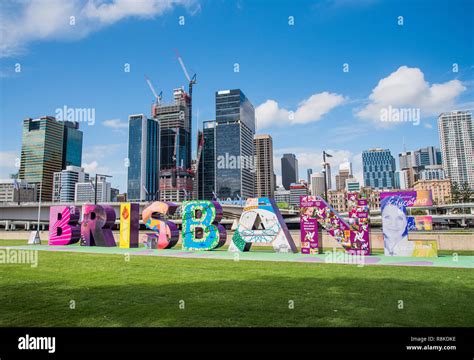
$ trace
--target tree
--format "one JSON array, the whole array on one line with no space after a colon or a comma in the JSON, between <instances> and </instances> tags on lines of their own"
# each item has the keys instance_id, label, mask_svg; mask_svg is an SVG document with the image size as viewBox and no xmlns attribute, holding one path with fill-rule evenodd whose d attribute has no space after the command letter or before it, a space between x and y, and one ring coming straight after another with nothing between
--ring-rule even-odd
<instances>
[{"instance_id":1,"label":"tree","mask_svg":"<svg viewBox=\"0 0 474 360\"><path fill-rule=\"evenodd\" d=\"M474 193L467 182L466 182L459 184L455 182L454 181L452 188L452 195L453 203L458 204L466 203L471 202ZM461 212L464 213L464 211L469 209L461 209Z\"/></svg>"},{"instance_id":2,"label":"tree","mask_svg":"<svg viewBox=\"0 0 474 360\"><path fill-rule=\"evenodd\" d=\"M466 182L459 184L455 182L453 183L452 192L453 202L456 203L466 203L470 202L472 197L474 193L467 182Z\"/></svg>"}]
</instances>

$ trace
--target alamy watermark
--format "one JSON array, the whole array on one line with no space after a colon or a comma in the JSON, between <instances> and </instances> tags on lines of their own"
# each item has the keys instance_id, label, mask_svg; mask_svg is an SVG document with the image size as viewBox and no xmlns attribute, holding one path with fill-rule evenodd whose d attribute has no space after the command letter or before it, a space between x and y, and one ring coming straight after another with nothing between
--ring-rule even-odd
<instances>
[{"instance_id":1,"label":"alamy watermark","mask_svg":"<svg viewBox=\"0 0 474 360\"><path fill-rule=\"evenodd\" d=\"M350 254L345 252L339 251L334 247L332 251L325 252L325 263L349 264L357 265L359 267L363 267L365 264L365 255L361 254Z\"/></svg>"},{"instance_id":2,"label":"alamy watermark","mask_svg":"<svg viewBox=\"0 0 474 360\"><path fill-rule=\"evenodd\" d=\"M237 155L237 156L228 154L230 153L224 153L226 154L217 156L217 169L245 169L249 170L254 173L255 169L255 156Z\"/></svg>"},{"instance_id":3,"label":"alamy watermark","mask_svg":"<svg viewBox=\"0 0 474 360\"><path fill-rule=\"evenodd\" d=\"M421 111L420 108L400 108L394 107L390 106L380 109L380 120L383 122L412 122L414 126L418 126L420 123L420 115Z\"/></svg>"},{"instance_id":4,"label":"alamy watermark","mask_svg":"<svg viewBox=\"0 0 474 360\"><path fill-rule=\"evenodd\" d=\"M9 248L5 249L0 249L0 264L30 264L31 267L36 268L38 265L38 250L30 250L12 249Z\"/></svg>"},{"instance_id":5,"label":"alamy watermark","mask_svg":"<svg viewBox=\"0 0 474 360\"><path fill-rule=\"evenodd\" d=\"M91 126L95 124L95 108L74 108L64 105L64 106L55 110L55 116L56 120L61 121L70 121L80 123L86 123Z\"/></svg>"},{"instance_id":6,"label":"alamy watermark","mask_svg":"<svg viewBox=\"0 0 474 360\"><path fill-rule=\"evenodd\" d=\"M49 353L55 353L56 345L55 337L37 337L27 334L23 337L18 337L18 350L45 350Z\"/></svg>"}]
</instances>

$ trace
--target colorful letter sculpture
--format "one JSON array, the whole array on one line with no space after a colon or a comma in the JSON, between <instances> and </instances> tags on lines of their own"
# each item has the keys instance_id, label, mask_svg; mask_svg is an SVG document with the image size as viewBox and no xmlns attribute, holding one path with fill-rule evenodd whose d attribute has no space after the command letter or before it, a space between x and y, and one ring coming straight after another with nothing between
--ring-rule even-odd
<instances>
[{"instance_id":1,"label":"colorful letter sculpture","mask_svg":"<svg viewBox=\"0 0 474 360\"><path fill-rule=\"evenodd\" d=\"M182 230L183 248L187 250L211 250L219 248L225 244L227 236L226 229L219 223L222 218L222 207L218 202L214 201L195 200L195 201L184 202L182 206Z\"/></svg>"},{"instance_id":2,"label":"colorful letter sculpture","mask_svg":"<svg viewBox=\"0 0 474 360\"><path fill-rule=\"evenodd\" d=\"M273 247L276 252L298 252L297 248L282 216L273 199L265 198L249 198L247 200L237 228L233 235L232 242L229 248L230 251L249 251L253 243L272 243Z\"/></svg>"},{"instance_id":3,"label":"colorful letter sculpture","mask_svg":"<svg viewBox=\"0 0 474 360\"><path fill-rule=\"evenodd\" d=\"M409 231L418 231L423 230L428 231L432 230L432 216L407 216L406 207L427 206L432 205L431 195L431 191L401 191L399 192L383 192L380 194L381 204L382 222L384 241L384 252L386 256L403 256L426 257L437 257L437 241L410 241L408 238Z\"/></svg>"},{"instance_id":4,"label":"colorful letter sculpture","mask_svg":"<svg viewBox=\"0 0 474 360\"><path fill-rule=\"evenodd\" d=\"M122 203L120 206L120 233L119 244L120 248L138 248L139 244L139 204L135 203Z\"/></svg>"},{"instance_id":5,"label":"colorful letter sculpture","mask_svg":"<svg viewBox=\"0 0 474 360\"><path fill-rule=\"evenodd\" d=\"M49 233L49 238L48 245L67 245L75 243L79 241L81 237L81 227L78 223L80 218L80 209L75 206L53 206L50 208Z\"/></svg>"},{"instance_id":6,"label":"colorful letter sculpture","mask_svg":"<svg viewBox=\"0 0 474 360\"><path fill-rule=\"evenodd\" d=\"M156 201L145 208L142 212L142 218L147 228L154 231L154 233L148 233L143 236L143 241L147 247L157 249L168 249L174 247L177 243L179 239L179 232L176 226L172 221L164 220L162 215L171 215L175 213L177 209L177 204L170 202L162 202Z\"/></svg>"},{"instance_id":7,"label":"colorful letter sculpture","mask_svg":"<svg viewBox=\"0 0 474 360\"><path fill-rule=\"evenodd\" d=\"M301 252L307 254L319 252L322 247L318 237L318 224L325 229L338 241L349 254L366 255L370 255L371 252L369 230L369 212L366 199L360 199L358 193L348 193L349 219L349 223L344 220L336 211L319 196L303 196L300 198L301 246Z\"/></svg>"},{"instance_id":8,"label":"colorful letter sculpture","mask_svg":"<svg viewBox=\"0 0 474 360\"><path fill-rule=\"evenodd\" d=\"M112 247L116 246L113 234L111 229L115 222L116 216L113 207L104 205L94 205L88 204L83 206L83 220L81 224L81 246L97 246Z\"/></svg>"}]
</instances>

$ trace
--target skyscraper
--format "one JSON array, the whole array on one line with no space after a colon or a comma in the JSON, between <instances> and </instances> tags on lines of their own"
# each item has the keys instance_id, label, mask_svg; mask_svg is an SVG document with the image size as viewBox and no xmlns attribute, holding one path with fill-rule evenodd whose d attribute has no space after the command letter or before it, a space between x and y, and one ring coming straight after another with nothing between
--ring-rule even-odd
<instances>
[{"instance_id":1,"label":"skyscraper","mask_svg":"<svg viewBox=\"0 0 474 360\"><path fill-rule=\"evenodd\" d=\"M314 171L310 168L308 169L307 170L307 183L310 184L311 182L311 175L313 172Z\"/></svg>"},{"instance_id":2,"label":"skyscraper","mask_svg":"<svg viewBox=\"0 0 474 360\"><path fill-rule=\"evenodd\" d=\"M362 154L364 185L367 186L378 189L391 189L395 187L395 173L396 167L395 160L388 149L383 149L377 148L375 149L365 150Z\"/></svg>"},{"instance_id":3,"label":"skyscraper","mask_svg":"<svg viewBox=\"0 0 474 360\"><path fill-rule=\"evenodd\" d=\"M154 200L158 194L159 186L160 164L160 124L158 120L154 119L149 119L143 114L129 115L129 139L128 156L129 160L128 175L128 187L127 192L129 201L135 201Z\"/></svg>"},{"instance_id":4,"label":"skyscraper","mask_svg":"<svg viewBox=\"0 0 474 360\"><path fill-rule=\"evenodd\" d=\"M283 187L288 190L289 190L291 184L297 182L298 178L298 161L295 154L283 154L283 156L281 159L282 183Z\"/></svg>"},{"instance_id":5,"label":"skyscraper","mask_svg":"<svg viewBox=\"0 0 474 360\"><path fill-rule=\"evenodd\" d=\"M440 114L438 121L438 127L442 158L442 164L446 174L451 181L459 184L468 183L471 188L474 188L474 132L473 128L472 115L470 111L454 111Z\"/></svg>"},{"instance_id":6,"label":"skyscraper","mask_svg":"<svg viewBox=\"0 0 474 360\"><path fill-rule=\"evenodd\" d=\"M273 148L272 137L269 135L254 135L255 159L255 165L256 177L255 186L255 196L260 197L268 197L273 198L275 186L274 183L273 160Z\"/></svg>"},{"instance_id":7,"label":"skyscraper","mask_svg":"<svg viewBox=\"0 0 474 360\"><path fill-rule=\"evenodd\" d=\"M216 174L215 139L215 132L216 122L214 120L203 122L203 136L204 142L198 169L198 199L208 200L212 200L216 191L216 182L215 178Z\"/></svg>"},{"instance_id":8,"label":"skyscraper","mask_svg":"<svg viewBox=\"0 0 474 360\"><path fill-rule=\"evenodd\" d=\"M191 166L191 98L182 87L173 90L173 103L169 104L157 104L152 108L153 118L158 120L161 128L160 145L160 199L163 201L178 201L189 200L192 196L193 186Z\"/></svg>"},{"instance_id":9,"label":"skyscraper","mask_svg":"<svg viewBox=\"0 0 474 360\"><path fill-rule=\"evenodd\" d=\"M40 184L42 184L41 195L43 201L52 201L53 187L53 179L54 173L62 170L64 125L53 117L49 116L45 116L37 119L28 118L23 121L23 128L21 158L19 174L20 179L25 180L29 183L38 185L38 197L40 192Z\"/></svg>"},{"instance_id":10,"label":"skyscraper","mask_svg":"<svg viewBox=\"0 0 474 360\"><path fill-rule=\"evenodd\" d=\"M66 167L72 165L72 166L81 167L82 163L82 154L83 136L83 132L79 128L79 123L70 121L64 121L63 148L62 169L66 169Z\"/></svg>"},{"instance_id":11,"label":"skyscraper","mask_svg":"<svg viewBox=\"0 0 474 360\"><path fill-rule=\"evenodd\" d=\"M243 92L239 89L225 90L216 92L216 109L215 144L216 169L215 176L217 196L222 199L230 198L235 199L240 198L245 199L254 196L254 183L255 179L254 158L254 144L253 139L255 132L255 111L253 106Z\"/></svg>"}]
</instances>

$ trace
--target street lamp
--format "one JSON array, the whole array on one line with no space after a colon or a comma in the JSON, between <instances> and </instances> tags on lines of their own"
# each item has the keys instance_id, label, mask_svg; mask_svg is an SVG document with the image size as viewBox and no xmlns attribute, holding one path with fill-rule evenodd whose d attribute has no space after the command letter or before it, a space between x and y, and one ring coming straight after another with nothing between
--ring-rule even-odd
<instances>
[{"instance_id":1,"label":"street lamp","mask_svg":"<svg viewBox=\"0 0 474 360\"><path fill-rule=\"evenodd\" d=\"M39 182L40 186L39 201L38 205L37 224L36 232L32 232L30 233L30 237L28 241L28 244L36 245L40 245L41 244L40 235L40 223L41 215L42 195L42 188L43 186L42 181Z\"/></svg>"},{"instance_id":2,"label":"street lamp","mask_svg":"<svg viewBox=\"0 0 474 360\"><path fill-rule=\"evenodd\" d=\"M323 151L323 170L324 180L324 184L325 200L328 201L327 194L327 167L328 163L326 161L326 157L333 157L325 151Z\"/></svg>"}]
</instances>

